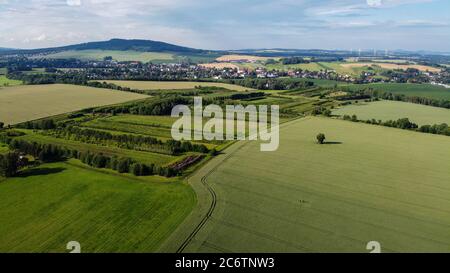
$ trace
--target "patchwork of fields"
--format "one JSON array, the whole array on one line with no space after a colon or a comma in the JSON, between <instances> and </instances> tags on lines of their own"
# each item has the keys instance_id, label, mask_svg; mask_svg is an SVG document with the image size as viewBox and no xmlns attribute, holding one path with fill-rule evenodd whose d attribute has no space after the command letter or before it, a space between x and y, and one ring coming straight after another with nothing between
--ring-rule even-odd
<instances>
[{"instance_id":1,"label":"patchwork of fields","mask_svg":"<svg viewBox=\"0 0 450 273\"><path fill-rule=\"evenodd\" d=\"M448 150L450 139L444 136L429 135L396 129L322 118L306 118L284 125L281 130L281 142L279 150L273 153L259 152L259 143L249 143L222 156L221 162L211 162L190 180L200 197L206 199L211 195L202 187L203 180L216 196L212 207L210 200L200 204L171 238L163 251L206 252L367 252L366 245L369 241L380 241L383 252L450 252L450 198L450 179L448 175ZM314 137L320 132L326 133L329 145L317 145ZM208 218L201 218L206 214L196 214L196 210L210 213Z\"/></svg>"},{"instance_id":2,"label":"patchwork of fields","mask_svg":"<svg viewBox=\"0 0 450 273\"><path fill-rule=\"evenodd\" d=\"M131 89L146 90L173 90L180 89L178 90L189 89L193 89L198 86L207 87L218 87L227 89L235 91L242 91L251 90L253 89L235 85L222 83L208 82L186 82L178 81L180 82L160 81L123 81L109 80L108 83L112 83L119 86L133 88Z\"/></svg>"},{"instance_id":3,"label":"patchwork of fields","mask_svg":"<svg viewBox=\"0 0 450 273\"><path fill-rule=\"evenodd\" d=\"M363 120L367 120L372 119L385 121L392 120L397 120L401 118L408 118L413 122L419 125L429 125L447 123L445 124L450 124L450 109L440 108L417 104L394 101L376 101L378 102L351 104L333 111L333 115L357 115L358 119Z\"/></svg>"},{"instance_id":4,"label":"patchwork of fields","mask_svg":"<svg viewBox=\"0 0 450 273\"><path fill-rule=\"evenodd\" d=\"M23 172L19 177L11 178L4 181L0 177L0 219L2 219L0 227L0 252L67 252L66 244L74 240L80 242L82 252L151 252L156 250L164 239L168 237L195 205L195 194L188 185L181 183L154 183L141 178L93 169L81 164L74 160L64 163L53 163Z\"/></svg>"},{"instance_id":5,"label":"patchwork of fields","mask_svg":"<svg viewBox=\"0 0 450 273\"><path fill-rule=\"evenodd\" d=\"M142 99L148 97L144 95L126 92L115 91L107 89L92 88L80 86L55 84L56 85L23 86L9 87L0 89L0 120L6 124L15 124L30 120L32 120L79 110L86 108L120 103L135 100Z\"/></svg>"},{"instance_id":6,"label":"patchwork of fields","mask_svg":"<svg viewBox=\"0 0 450 273\"><path fill-rule=\"evenodd\" d=\"M168 178L158 175L139 177L102 168L94 169L74 159L56 163L48 163L22 171L16 178L0 179L0 219L11 219L0 224L0 252L66 252L65 243L74 240L81 242L83 252L152 252L156 251L183 252L367 252L366 245L368 241L380 241L383 252L450 252L450 198L450 180L448 169L450 138L441 136L327 118L308 117L282 124L280 150L270 153L260 151L260 142L239 142L227 149L232 142L196 141L191 144L202 144L223 153L215 158L207 151L189 150L180 153L108 139L57 133L66 129L63 125L55 130L13 129L26 134L14 136L17 140L55 145L79 151L131 159L140 163L162 167L171 166L191 156L203 156L197 165L188 166L182 176ZM80 129L123 136L127 135L151 137L163 142L171 140L171 128L176 117L132 115L119 109L69 116L61 114L92 107L115 104L148 98L144 95L113 90L57 84L0 88L0 121L11 124L57 115L56 120ZM334 110L335 115L356 114L359 119L391 120L406 117L419 125L442 123L450 124L450 110L402 102L381 101L353 104ZM234 100L243 104L279 104L282 112L282 122L307 114L317 107L331 108L338 102L319 97L322 89L315 87L303 90L269 91L254 100ZM107 81L118 85L135 89L156 91L147 94L183 94L191 97L196 86L225 88L206 90L202 97L224 96L252 89L230 84L202 82ZM355 90L367 87L410 96L423 96L439 99L450 99L450 90L438 86L405 84L344 85L329 80L311 80L324 89L338 85ZM315 143L317 133L325 133L328 145L319 145ZM10 150L6 144L0 144L0 155ZM202 169L197 167L211 159ZM318 94L307 93L318 88ZM324 63L311 63L323 67Z\"/></svg>"}]
</instances>

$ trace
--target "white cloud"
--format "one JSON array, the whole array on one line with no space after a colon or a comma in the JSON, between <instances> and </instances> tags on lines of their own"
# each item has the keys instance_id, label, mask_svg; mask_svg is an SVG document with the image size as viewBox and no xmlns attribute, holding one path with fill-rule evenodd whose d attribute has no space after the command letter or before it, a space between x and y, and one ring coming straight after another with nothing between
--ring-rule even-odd
<instances>
[{"instance_id":1,"label":"white cloud","mask_svg":"<svg viewBox=\"0 0 450 273\"><path fill-rule=\"evenodd\" d=\"M81 0L67 0L66 2L68 6L81 6Z\"/></svg>"},{"instance_id":2,"label":"white cloud","mask_svg":"<svg viewBox=\"0 0 450 273\"><path fill-rule=\"evenodd\" d=\"M378 7L382 5L382 1L380 0L367 0L367 4L371 7Z\"/></svg>"},{"instance_id":3,"label":"white cloud","mask_svg":"<svg viewBox=\"0 0 450 273\"><path fill-rule=\"evenodd\" d=\"M383 8L391 8L403 5L411 4L426 3L432 2L435 0L343 0L341 1L320 1L314 6L307 9L313 16L325 16L334 15L351 14L362 13L368 9Z\"/></svg>"}]
</instances>

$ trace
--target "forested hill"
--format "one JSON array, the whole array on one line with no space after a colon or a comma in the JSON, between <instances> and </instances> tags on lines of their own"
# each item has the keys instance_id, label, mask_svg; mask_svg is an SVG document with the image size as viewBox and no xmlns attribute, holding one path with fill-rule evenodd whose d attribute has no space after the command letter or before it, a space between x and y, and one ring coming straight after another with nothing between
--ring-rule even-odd
<instances>
[{"instance_id":1,"label":"forested hill","mask_svg":"<svg viewBox=\"0 0 450 273\"><path fill-rule=\"evenodd\" d=\"M121 39L112 39L108 41L92 42L79 44L60 47L48 48L25 50L14 50L2 51L11 54L36 54L50 52L59 52L73 50L107 50L130 51L128 50L147 52L166 52L189 53L202 53L207 51L180 46L158 41L146 40L139 40L135 39L131 40Z\"/></svg>"}]
</instances>

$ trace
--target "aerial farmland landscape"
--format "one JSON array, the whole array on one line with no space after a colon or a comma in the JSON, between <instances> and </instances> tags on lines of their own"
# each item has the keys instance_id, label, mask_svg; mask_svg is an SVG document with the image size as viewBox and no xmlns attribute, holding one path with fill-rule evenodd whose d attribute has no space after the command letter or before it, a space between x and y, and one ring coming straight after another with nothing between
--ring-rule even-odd
<instances>
[{"instance_id":1,"label":"aerial farmland landscape","mask_svg":"<svg viewBox=\"0 0 450 273\"><path fill-rule=\"evenodd\" d=\"M450 31L449 2L442 0L416 1L373 0L315 1L265 1L259 6L243 1L235 1L240 10L232 10L226 5L194 1L138 1L131 3L116 1L61 0L39 1L0 1L0 32L0 253L139 253L170 256L170 268L190 272L214 270L212 256L196 256L199 264L187 262L184 255L261 254L268 264L244 263L236 256L224 261L223 268L248 269L276 269L276 255L314 253L450 253ZM27 27L24 21L31 16L37 20L35 25ZM196 15L202 15L210 24L199 23Z\"/></svg>"}]
</instances>

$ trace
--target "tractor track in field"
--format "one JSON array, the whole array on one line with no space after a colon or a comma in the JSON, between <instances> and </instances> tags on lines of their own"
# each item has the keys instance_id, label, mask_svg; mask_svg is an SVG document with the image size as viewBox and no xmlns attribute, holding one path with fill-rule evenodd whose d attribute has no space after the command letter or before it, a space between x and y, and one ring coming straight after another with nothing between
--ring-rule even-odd
<instances>
[{"instance_id":1,"label":"tractor track in field","mask_svg":"<svg viewBox=\"0 0 450 273\"><path fill-rule=\"evenodd\" d=\"M207 178L219 168L221 164L219 164L209 171L206 175L201 178L202 183L209 192L211 194L212 200L209 208L208 211L201 221L186 239L178 249L175 253L182 253L184 250L191 242L206 223L211 217L216 207L217 203L217 196L214 190L207 182ZM227 161L234 153L235 152L232 152L224 158L224 160L220 163L223 163Z\"/></svg>"},{"instance_id":2,"label":"tractor track in field","mask_svg":"<svg viewBox=\"0 0 450 273\"><path fill-rule=\"evenodd\" d=\"M234 153L238 151L245 146L251 142L246 142L240 147L229 154L218 164L215 166L206 174L201 178L201 182L211 195L212 199L211 203L207 212L200 222L195 228L183 242L179 248L177 249L176 253L182 253L185 249L192 241L198 233L212 216L216 207L217 203L217 196L214 190L207 182L208 177L213 173L224 163L230 158L234 155ZM280 129L285 126L302 118L303 117L298 117L300 118L295 118L291 120L280 124ZM233 145L238 145L237 143Z\"/></svg>"}]
</instances>

